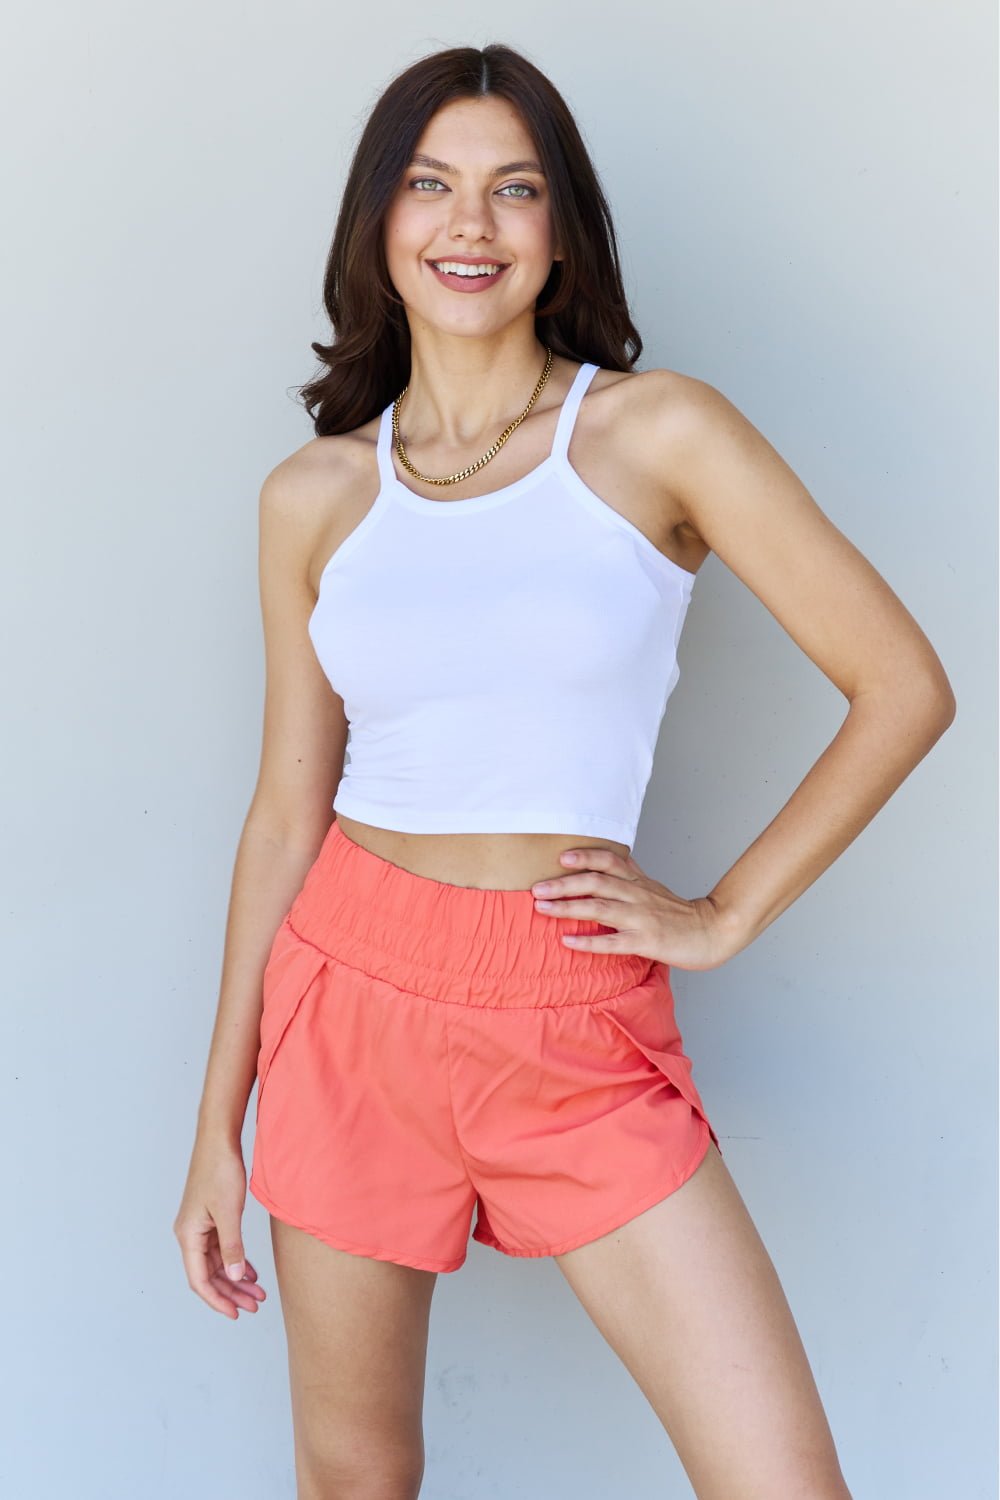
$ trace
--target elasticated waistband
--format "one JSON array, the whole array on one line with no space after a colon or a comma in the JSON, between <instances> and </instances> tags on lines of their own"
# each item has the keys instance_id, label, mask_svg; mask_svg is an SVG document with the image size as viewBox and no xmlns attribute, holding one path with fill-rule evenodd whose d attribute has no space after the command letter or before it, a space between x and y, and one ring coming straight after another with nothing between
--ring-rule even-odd
<instances>
[{"instance_id":1,"label":"elasticated waistband","mask_svg":"<svg viewBox=\"0 0 1000 1500\"><path fill-rule=\"evenodd\" d=\"M536 910L530 889L504 890L456 886L411 873L354 843L334 821L286 920L298 936L336 960L409 991L446 1002L491 1007L529 1007L595 1004L635 987L648 977L653 961L640 955L581 952L561 942L563 933L600 934L614 930L592 919L551 917Z\"/></svg>"}]
</instances>

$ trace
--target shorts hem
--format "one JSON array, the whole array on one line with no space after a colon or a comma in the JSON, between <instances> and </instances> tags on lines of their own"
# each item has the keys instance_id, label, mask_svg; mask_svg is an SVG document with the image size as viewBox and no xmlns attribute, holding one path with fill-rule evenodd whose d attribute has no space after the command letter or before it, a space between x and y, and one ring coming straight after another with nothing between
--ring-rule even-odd
<instances>
[{"instance_id":1,"label":"shorts hem","mask_svg":"<svg viewBox=\"0 0 1000 1500\"><path fill-rule=\"evenodd\" d=\"M467 1251L457 1258L445 1260L362 1246L309 1224L289 1214L278 1206L270 1196L261 1190L252 1175L247 1188L260 1204L282 1222L311 1234L333 1248L369 1258L400 1264L414 1269L448 1273L459 1269L465 1262Z\"/></svg>"},{"instance_id":2,"label":"shorts hem","mask_svg":"<svg viewBox=\"0 0 1000 1500\"><path fill-rule=\"evenodd\" d=\"M518 1257L538 1257L558 1255L580 1247L620 1227L656 1203L669 1196L689 1179L705 1159L713 1139L711 1130L704 1118L699 1116L703 1129L703 1137L693 1155L677 1175L671 1186L664 1188L663 1183L619 1209L612 1215L593 1226L549 1247L529 1248L516 1248L503 1245L494 1235L480 1234L478 1224L471 1235L474 1240L507 1255Z\"/></svg>"}]
</instances>

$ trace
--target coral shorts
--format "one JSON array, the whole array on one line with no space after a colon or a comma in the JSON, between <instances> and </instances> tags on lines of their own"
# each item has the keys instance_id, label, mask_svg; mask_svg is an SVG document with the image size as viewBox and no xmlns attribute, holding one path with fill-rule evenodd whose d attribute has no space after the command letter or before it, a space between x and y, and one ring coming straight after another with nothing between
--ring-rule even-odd
<instances>
[{"instance_id":1,"label":"coral shorts","mask_svg":"<svg viewBox=\"0 0 1000 1500\"><path fill-rule=\"evenodd\" d=\"M459 887L412 874L354 843L335 821L274 941L264 975L251 1192L273 1216L347 1252L433 1271L455 1271L465 1262L473 1211L472 1239L511 1256L545 1256L569 1251L612 1230L679 1188L700 1164L714 1138L682 1048L666 966L639 956L576 951L561 942L562 934L612 931L591 919L549 917L536 911L531 891Z\"/></svg>"}]
</instances>

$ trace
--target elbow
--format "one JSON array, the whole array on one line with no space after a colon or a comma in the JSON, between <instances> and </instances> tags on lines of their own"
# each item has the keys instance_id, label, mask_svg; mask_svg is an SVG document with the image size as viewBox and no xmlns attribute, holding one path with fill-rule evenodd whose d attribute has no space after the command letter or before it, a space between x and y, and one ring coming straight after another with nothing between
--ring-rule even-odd
<instances>
[{"instance_id":1,"label":"elbow","mask_svg":"<svg viewBox=\"0 0 1000 1500\"><path fill-rule=\"evenodd\" d=\"M940 661L936 660L932 669L927 673L922 697L929 728L933 731L935 740L941 736L953 722L957 711L957 701L950 681Z\"/></svg>"},{"instance_id":2,"label":"elbow","mask_svg":"<svg viewBox=\"0 0 1000 1500\"><path fill-rule=\"evenodd\" d=\"M910 722L911 731L927 750L937 742L953 722L957 711L957 701L950 682L939 661L934 668L909 677L902 687L904 710Z\"/></svg>"},{"instance_id":3,"label":"elbow","mask_svg":"<svg viewBox=\"0 0 1000 1500\"><path fill-rule=\"evenodd\" d=\"M282 795L266 787L258 786L245 819L244 831L250 836L284 852L315 857L334 819L332 804L333 791L323 788L319 791L299 792L293 797Z\"/></svg>"},{"instance_id":4,"label":"elbow","mask_svg":"<svg viewBox=\"0 0 1000 1500\"><path fill-rule=\"evenodd\" d=\"M950 682L939 661L897 673L890 678L884 678L879 686L870 687L850 696L851 707L864 705L863 712L873 713L884 729L895 736L901 736L912 744L919 744L921 757L937 742L953 722L957 711L956 698Z\"/></svg>"},{"instance_id":5,"label":"elbow","mask_svg":"<svg viewBox=\"0 0 1000 1500\"><path fill-rule=\"evenodd\" d=\"M949 680L945 677L939 701L939 736L953 723L957 710L957 701Z\"/></svg>"}]
</instances>

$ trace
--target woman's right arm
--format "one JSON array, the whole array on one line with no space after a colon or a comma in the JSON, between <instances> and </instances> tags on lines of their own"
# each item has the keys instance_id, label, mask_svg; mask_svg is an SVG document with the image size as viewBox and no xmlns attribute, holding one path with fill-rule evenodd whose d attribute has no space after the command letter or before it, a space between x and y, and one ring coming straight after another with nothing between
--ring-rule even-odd
<instances>
[{"instance_id":1,"label":"woman's right arm","mask_svg":"<svg viewBox=\"0 0 1000 1500\"><path fill-rule=\"evenodd\" d=\"M332 804L343 770L348 729L342 701L333 691L318 662L306 630L315 597L309 578L319 536L330 515L330 467L318 459L312 442L268 474L260 493L259 569L266 670L264 717L259 775L236 854L225 937L217 1013L209 1050L189 1174L173 1230L181 1245L189 1284L210 1306L236 1319L238 1307L255 1311L260 1295L254 1270L245 1260L240 1226L247 1188L240 1139L248 1100L256 1077L264 969L278 928L296 896L332 822Z\"/></svg>"}]
</instances>

